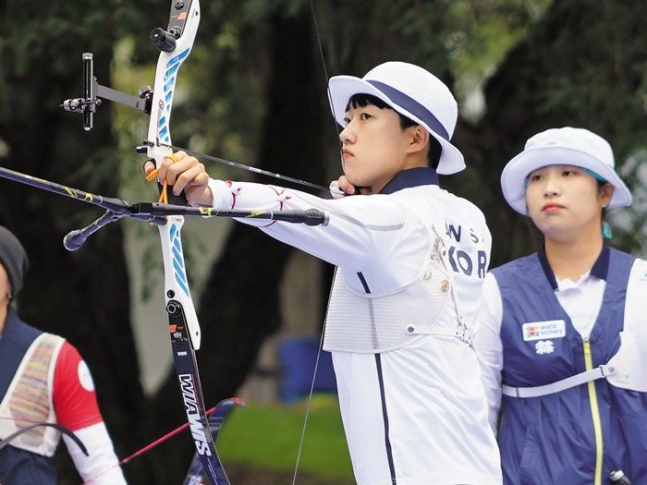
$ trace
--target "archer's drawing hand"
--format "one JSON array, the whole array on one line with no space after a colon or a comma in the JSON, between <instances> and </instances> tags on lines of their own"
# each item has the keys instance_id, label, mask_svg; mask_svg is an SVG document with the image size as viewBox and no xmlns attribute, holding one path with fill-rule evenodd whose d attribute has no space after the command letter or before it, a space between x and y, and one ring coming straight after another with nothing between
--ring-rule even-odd
<instances>
[{"instance_id":1,"label":"archer's drawing hand","mask_svg":"<svg viewBox=\"0 0 647 485\"><path fill-rule=\"evenodd\" d=\"M341 175L338 179L331 182L329 187L337 189L344 194L340 194L334 191L331 191L333 198L339 198L345 195L352 195L356 194L368 195L372 193L371 188L358 187L354 186L348 179L345 175Z\"/></svg>"},{"instance_id":2,"label":"archer's drawing hand","mask_svg":"<svg viewBox=\"0 0 647 485\"><path fill-rule=\"evenodd\" d=\"M211 206L212 202L212 192L208 185L209 177L203 164L199 162L196 158L188 155L184 152L180 151L164 158L162 164L158 167L156 177L158 182L162 183L166 182L172 188L173 194L180 195L183 191L188 202L193 205L198 205ZM149 161L144 165L144 170L147 175L155 170L155 166L153 162Z\"/></svg>"}]
</instances>

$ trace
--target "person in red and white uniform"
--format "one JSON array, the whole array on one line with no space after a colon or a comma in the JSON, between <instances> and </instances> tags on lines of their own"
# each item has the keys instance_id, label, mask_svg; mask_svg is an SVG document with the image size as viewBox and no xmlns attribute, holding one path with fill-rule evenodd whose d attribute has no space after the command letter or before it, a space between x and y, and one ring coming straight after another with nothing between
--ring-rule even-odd
<instances>
[{"instance_id":1,"label":"person in red and white uniform","mask_svg":"<svg viewBox=\"0 0 647 485\"><path fill-rule=\"evenodd\" d=\"M28 265L28 257L21 243L9 230L0 226L0 440L10 440L0 451L0 483L4 485L53 485L58 482L53 457L61 437L59 429L46 425L36 426L25 432L19 432L38 423L55 423L72 432L87 448L87 456L72 438L64 434L63 439L79 474L88 485L122 485L126 482L98 406L93 379L88 368L76 348L60 336L40 331L22 321L11 305L21 288Z\"/></svg>"}]
</instances>

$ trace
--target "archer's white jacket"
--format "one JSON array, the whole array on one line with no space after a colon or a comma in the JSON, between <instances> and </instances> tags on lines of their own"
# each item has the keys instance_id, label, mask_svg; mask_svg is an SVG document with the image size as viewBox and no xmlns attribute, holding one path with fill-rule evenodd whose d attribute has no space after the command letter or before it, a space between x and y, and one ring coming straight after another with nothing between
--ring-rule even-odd
<instances>
[{"instance_id":1,"label":"archer's white jacket","mask_svg":"<svg viewBox=\"0 0 647 485\"><path fill-rule=\"evenodd\" d=\"M270 236L337 266L326 324L324 348L332 352L341 412L356 480L361 485L479 484L496 485L501 483L499 456L494 435L487 422L487 405L470 336L475 331L482 283L489 263L491 236L481 211L472 204L439 188L434 170L421 168L400 172L379 194L324 200L306 193L265 185L211 180L214 207L218 209L305 210L315 208L329 213L329 224L320 226L242 219L246 223L256 225Z\"/></svg>"}]
</instances>

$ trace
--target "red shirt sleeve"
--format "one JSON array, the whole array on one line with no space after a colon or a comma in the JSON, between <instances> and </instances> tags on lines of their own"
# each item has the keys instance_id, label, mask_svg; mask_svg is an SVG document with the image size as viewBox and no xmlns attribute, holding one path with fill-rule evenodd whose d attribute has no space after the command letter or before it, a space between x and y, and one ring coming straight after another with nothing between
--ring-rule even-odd
<instances>
[{"instance_id":1,"label":"red shirt sleeve","mask_svg":"<svg viewBox=\"0 0 647 485\"><path fill-rule=\"evenodd\" d=\"M93 380L89 370L76 348L66 341L61 348L56 363L53 386L53 403L58 423L73 431L95 424L103 421L98 405Z\"/></svg>"}]
</instances>

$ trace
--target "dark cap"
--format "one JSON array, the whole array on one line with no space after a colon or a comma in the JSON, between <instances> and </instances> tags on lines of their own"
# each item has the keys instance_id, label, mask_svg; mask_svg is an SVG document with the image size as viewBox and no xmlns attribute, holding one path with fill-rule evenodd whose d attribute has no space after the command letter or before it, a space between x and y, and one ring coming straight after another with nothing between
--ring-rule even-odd
<instances>
[{"instance_id":1,"label":"dark cap","mask_svg":"<svg viewBox=\"0 0 647 485\"><path fill-rule=\"evenodd\" d=\"M23 278L28 268L28 257L24 248L16 236L4 227L0 225L0 262L7 273L11 286L12 299L16 296L22 287L23 283Z\"/></svg>"}]
</instances>

